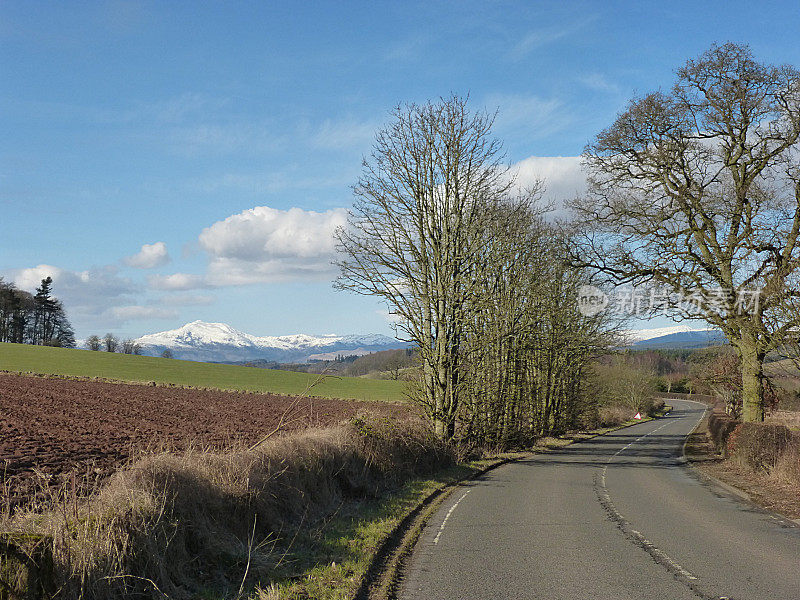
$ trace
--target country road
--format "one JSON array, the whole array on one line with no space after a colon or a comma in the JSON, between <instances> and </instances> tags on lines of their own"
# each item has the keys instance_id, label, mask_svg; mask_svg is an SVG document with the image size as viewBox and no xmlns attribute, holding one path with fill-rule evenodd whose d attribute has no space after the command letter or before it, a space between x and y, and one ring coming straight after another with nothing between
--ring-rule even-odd
<instances>
[{"instance_id":1,"label":"country road","mask_svg":"<svg viewBox=\"0 0 800 600\"><path fill-rule=\"evenodd\" d=\"M401 600L653 599L664 600L719 599L800 600L800 527L757 508L713 484L703 483L682 460L682 443L702 417L705 406L675 399L672 414L546 454L505 465L455 490L428 523L407 566L400 594Z\"/></svg>"}]
</instances>

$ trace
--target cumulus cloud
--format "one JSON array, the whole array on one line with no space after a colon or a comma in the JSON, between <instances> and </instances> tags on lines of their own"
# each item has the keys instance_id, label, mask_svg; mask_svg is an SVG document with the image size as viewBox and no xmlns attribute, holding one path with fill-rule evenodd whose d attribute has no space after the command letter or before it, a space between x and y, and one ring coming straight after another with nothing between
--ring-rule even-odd
<instances>
[{"instance_id":1,"label":"cumulus cloud","mask_svg":"<svg viewBox=\"0 0 800 600\"><path fill-rule=\"evenodd\" d=\"M206 283L216 286L303 279L323 279L331 276L335 247L334 232L338 226L345 226L347 215L345 209L334 209L323 212L307 211L295 207L285 211L263 206L250 209L229 217L203 230L199 237L199 244L211 258Z\"/></svg>"},{"instance_id":2,"label":"cumulus cloud","mask_svg":"<svg viewBox=\"0 0 800 600\"><path fill-rule=\"evenodd\" d=\"M139 253L125 258L123 262L130 267L144 269L150 269L163 266L170 262L170 258L166 246L165 242L156 242L152 244L144 244Z\"/></svg>"},{"instance_id":3,"label":"cumulus cloud","mask_svg":"<svg viewBox=\"0 0 800 600\"><path fill-rule=\"evenodd\" d=\"M207 287L204 277L199 275L183 273L176 273L168 275L152 275L148 277L148 284L150 288L158 290L181 291L196 289Z\"/></svg>"},{"instance_id":4,"label":"cumulus cloud","mask_svg":"<svg viewBox=\"0 0 800 600\"><path fill-rule=\"evenodd\" d=\"M178 311L152 306L128 305L126 306L120 306L109 309L110 315L121 321L136 320L159 319L172 319L178 317Z\"/></svg>"},{"instance_id":5,"label":"cumulus cloud","mask_svg":"<svg viewBox=\"0 0 800 600\"><path fill-rule=\"evenodd\" d=\"M551 203L557 213L563 212L565 202L585 192L587 188L586 178L581 168L581 156L549 157L532 156L512 165L512 172L516 174L516 184L522 188L532 185L538 180L542 180L546 189L543 199Z\"/></svg>"}]
</instances>

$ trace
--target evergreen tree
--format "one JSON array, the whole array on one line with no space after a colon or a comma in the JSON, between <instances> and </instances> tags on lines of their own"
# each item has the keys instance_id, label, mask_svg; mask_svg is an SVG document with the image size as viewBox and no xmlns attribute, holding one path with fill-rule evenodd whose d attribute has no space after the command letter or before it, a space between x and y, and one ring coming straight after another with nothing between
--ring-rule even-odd
<instances>
[{"instance_id":1,"label":"evergreen tree","mask_svg":"<svg viewBox=\"0 0 800 600\"><path fill-rule=\"evenodd\" d=\"M40 345L48 345L55 336L55 328L56 314L58 307L57 301L51 295L53 279L49 276L41 280L41 284L37 289L34 298L34 312L32 325L32 329L30 333L30 343Z\"/></svg>"}]
</instances>

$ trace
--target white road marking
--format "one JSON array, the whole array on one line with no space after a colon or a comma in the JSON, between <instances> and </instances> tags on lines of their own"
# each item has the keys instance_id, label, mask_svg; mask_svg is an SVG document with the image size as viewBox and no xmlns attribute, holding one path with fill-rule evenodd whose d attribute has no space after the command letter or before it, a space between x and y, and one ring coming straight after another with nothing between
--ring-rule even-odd
<instances>
[{"instance_id":1,"label":"white road marking","mask_svg":"<svg viewBox=\"0 0 800 600\"><path fill-rule=\"evenodd\" d=\"M444 519L433 541L434 544L437 544L442 533L448 520L458 505L471 490L467 490L459 499L449 510Z\"/></svg>"},{"instance_id":2,"label":"white road marking","mask_svg":"<svg viewBox=\"0 0 800 600\"><path fill-rule=\"evenodd\" d=\"M602 499L608 511L614 512L614 516L624 533L630 536L644 549L659 562L667 566L670 571L690 581L697 580L695 576L661 550L638 531L630 527L630 523L617 510L610 497L606 484L606 475L608 466L614 459L636 443L674 423L670 421L648 433L641 436L618 451L607 460L601 474Z\"/></svg>"}]
</instances>

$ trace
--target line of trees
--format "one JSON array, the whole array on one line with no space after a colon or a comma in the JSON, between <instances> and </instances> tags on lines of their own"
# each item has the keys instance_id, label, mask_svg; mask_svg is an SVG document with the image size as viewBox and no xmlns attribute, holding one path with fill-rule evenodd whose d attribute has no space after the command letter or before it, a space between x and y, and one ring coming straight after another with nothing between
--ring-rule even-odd
<instances>
[{"instance_id":1,"label":"line of trees","mask_svg":"<svg viewBox=\"0 0 800 600\"><path fill-rule=\"evenodd\" d=\"M392 124L378 133L372 155L364 161L347 227L337 230L340 275L336 287L383 298L398 321L398 333L419 347L422 375L415 397L427 410L437 435L444 439L463 438L475 443L509 445L565 429L585 407L582 373L592 356L608 344L608 325L601 315L586 317L577 312L577 294L584 273L566 266L563 244L568 242L542 220L538 207L542 186L519 192L507 167L503 166L500 143L491 135L492 115L469 112L466 99L453 96L434 103L397 107Z\"/></svg>"},{"instance_id":2,"label":"line of trees","mask_svg":"<svg viewBox=\"0 0 800 600\"><path fill-rule=\"evenodd\" d=\"M48 276L41 283L34 294L18 289L11 283L7 283L0 277L0 342L5 342L54 346L73 348L75 344L74 332L60 301L52 295L52 278Z\"/></svg>"},{"instance_id":3,"label":"line of trees","mask_svg":"<svg viewBox=\"0 0 800 600\"><path fill-rule=\"evenodd\" d=\"M118 352L125 354L137 355L141 355L141 345L135 342L135 340L129 338L121 341L110 332L101 338L96 335L91 335L86 340L86 348L92 351L104 351L113 353Z\"/></svg>"}]
</instances>

